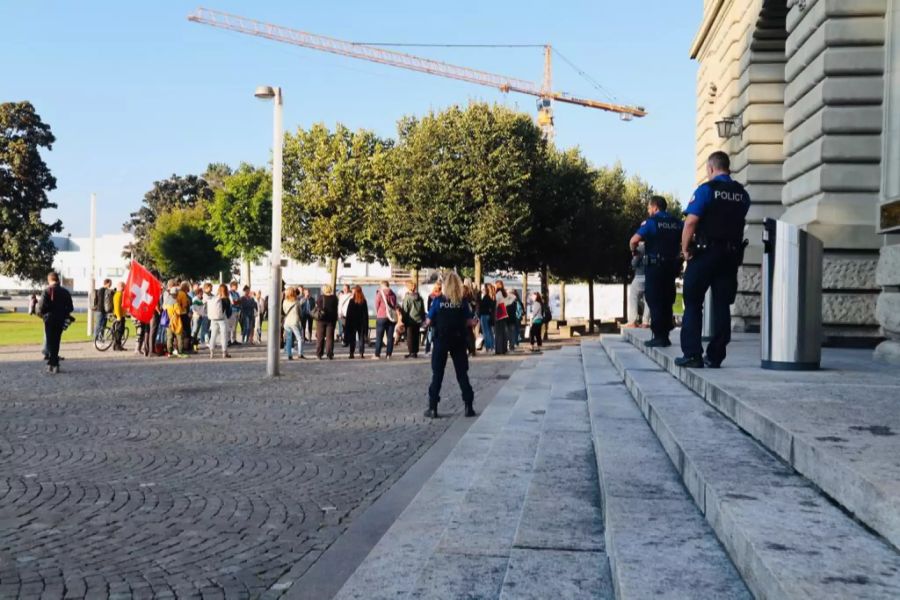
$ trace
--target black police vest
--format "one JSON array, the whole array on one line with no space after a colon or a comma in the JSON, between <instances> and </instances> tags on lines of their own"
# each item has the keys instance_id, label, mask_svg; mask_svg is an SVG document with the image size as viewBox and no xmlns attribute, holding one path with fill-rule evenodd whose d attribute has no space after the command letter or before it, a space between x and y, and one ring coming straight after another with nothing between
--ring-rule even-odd
<instances>
[{"instance_id":1,"label":"black police vest","mask_svg":"<svg viewBox=\"0 0 900 600\"><path fill-rule=\"evenodd\" d=\"M748 194L741 184L733 181L722 181L714 180L704 184L709 186L712 195L712 199L704 215L699 222L697 232L699 237L711 242L728 242L738 244L742 242L744 233L746 209Z\"/></svg>"},{"instance_id":2,"label":"black police vest","mask_svg":"<svg viewBox=\"0 0 900 600\"><path fill-rule=\"evenodd\" d=\"M454 304L448 298L441 296L433 301L439 303L439 309L432 324L436 341L446 342L461 341L465 339L466 330L467 324L462 304Z\"/></svg>"},{"instance_id":3,"label":"black police vest","mask_svg":"<svg viewBox=\"0 0 900 600\"><path fill-rule=\"evenodd\" d=\"M667 214L663 215L658 213L648 218L656 223L656 233L644 240L645 244L645 252L648 257L659 257L669 259L677 257L680 251L682 229L683 225L682 221Z\"/></svg>"}]
</instances>

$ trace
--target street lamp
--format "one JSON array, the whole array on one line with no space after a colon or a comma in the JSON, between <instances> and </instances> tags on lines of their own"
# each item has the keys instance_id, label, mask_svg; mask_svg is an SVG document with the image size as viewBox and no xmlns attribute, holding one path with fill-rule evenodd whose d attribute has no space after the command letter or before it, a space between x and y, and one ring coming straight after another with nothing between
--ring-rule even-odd
<instances>
[{"instance_id":1,"label":"street lamp","mask_svg":"<svg viewBox=\"0 0 900 600\"><path fill-rule=\"evenodd\" d=\"M271 277L269 297L269 328L267 344L267 375L273 377L279 374L280 335L281 323L281 259L282 203L283 142L282 123L282 92L280 87L258 86L254 95L261 100L274 99L273 147L272 192L272 225L270 261L271 265Z\"/></svg>"},{"instance_id":2,"label":"street lamp","mask_svg":"<svg viewBox=\"0 0 900 600\"><path fill-rule=\"evenodd\" d=\"M724 117L715 123L719 138L726 139L742 134L742 121L740 116L736 116L732 117Z\"/></svg>"}]
</instances>

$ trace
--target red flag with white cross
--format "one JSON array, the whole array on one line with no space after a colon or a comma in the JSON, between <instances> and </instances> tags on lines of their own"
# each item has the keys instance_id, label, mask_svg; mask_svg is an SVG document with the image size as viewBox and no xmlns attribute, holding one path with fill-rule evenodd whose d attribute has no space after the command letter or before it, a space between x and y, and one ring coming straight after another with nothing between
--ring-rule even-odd
<instances>
[{"instance_id":1,"label":"red flag with white cross","mask_svg":"<svg viewBox=\"0 0 900 600\"><path fill-rule=\"evenodd\" d=\"M149 323L152 319L162 293L162 283L158 280L145 268L136 262L132 261L128 276L122 296L122 306L124 311L143 323Z\"/></svg>"}]
</instances>

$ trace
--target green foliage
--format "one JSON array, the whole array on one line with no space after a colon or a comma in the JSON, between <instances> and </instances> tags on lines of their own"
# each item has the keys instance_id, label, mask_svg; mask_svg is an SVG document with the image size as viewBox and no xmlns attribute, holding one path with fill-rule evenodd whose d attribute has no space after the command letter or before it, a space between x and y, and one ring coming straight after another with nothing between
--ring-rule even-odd
<instances>
[{"instance_id":1,"label":"green foliage","mask_svg":"<svg viewBox=\"0 0 900 600\"><path fill-rule=\"evenodd\" d=\"M154 182L152 189L145 194L141 208L132 214L123 227L124 231L133 233L135 237L134 243L125 250L124 256L133 255L134 259L148 268L165 271L162 266L154 262L153 256L149 249L149 238L158 218L163 214L174 210L191 208L204 205L213 198L213 191L204 179L195 175L178 176L173 174L170 178ZM201 222L205 219L205 215L201 215Z\"/></svg>"},{"instance_id":2,"label":"green foliage","mask_svg":"<svg viewBox=\"0 0 900 600\"><path fill-rule=\"evenodd\" d=\"M224 178L215 193L214 199L209 206L209 230L218 242L218 249L225 256L233 259L242 258L249 261L254 261L264 254L269 247L271 239L272 202L271 193L272 189L271 176L264 168L256 168L246 163L241 165L235 173Z\"/></svg>"},{"instance_id":3,"label":"green foliage","mask_svg":"<svg viewBox=\"0 0 900 600\"><path fill-rule=\"evenodd\" d=\"M532 223L530 210L546 153L546 147L539 130L528 116L500 106L476 103L464 109L455 106L439 113L432 113L421 119L405 118L398 123L399 142L389 162L383 217L385 235L383 251L387 258L407 267L436 266L459 266L471 264L478 255L487 269L507 268L515 259Z\"/></svg>"},{"instance_id":4,"label":"green foliage","mask_svg":"<svg viewBox=\"0 0 900 600\"><path fill-rule=\"evenodd\" d=\"M48 224L41 220L41 211L57 207L47 198L47 193L56 188L56 181L40 155L39 148L51 149L55 139L48 124L43 123L30 102L0 103L0 274L36 281L43 279L51 268L56 250L51 240L52 235L63 230L59 220Z\"/></svg>"},{"instance_id":5,"label":"green foliage","mask_svg":"<svg viewBox=\"0 0 900 600\"><path fill-rule=\"evenodd\" d=\"M152 263L164 277L178 277L195 280L218 275L219 271L230 271L230 260L218 250L216 241L205 225L205 209L201 205L187 208L174 208L157 216L147 238L147 251Z\"/></svg>"},{"instance_id":6,"label":"green foliage","mask_svg":"<svg viewBox=\"0 0 900 600\"><path fill-rule=\"evenodd\" d=\"M225 184L225 180L233 174L231 167L224 163L210 163L202 175L202 179L207 182L210 188L215 192L222 188Z\"/></svg>"},{"instance_id":7,"label":"green foliage","mask_svg":"<svg viewBox=\"0 0 900 600\"><path fill-rule=\"evenodd\" d=\"M355 253L365 256L375 254L380 227L376 220L384 189L384 168L380 167L391 142L378 138L373 132L364 130L352 131L339 123L332 133L324 124L315 124L309 130L299 129L293 134L286 134L284 149L284 205L283 228L286 252L295 259L303 261L341 259Z\"/></svg>"}]
</instances>

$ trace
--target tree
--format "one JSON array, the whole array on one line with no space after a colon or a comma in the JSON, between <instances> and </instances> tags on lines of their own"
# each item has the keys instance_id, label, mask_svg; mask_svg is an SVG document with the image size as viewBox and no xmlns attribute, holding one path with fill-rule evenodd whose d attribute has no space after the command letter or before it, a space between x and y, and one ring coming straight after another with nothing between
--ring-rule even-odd
<instances>
[{"instance_id":1,"label":"tree","mask_svg":"<svg viewBox=\"0 0 900 600\"><path fill-rule=\"evenodd\" d=\"M264 168L257 168L245 163L240 165L237 171L223 179L220 186L215 192L214 199L208 208L209 218L209 230L218 242L218 249L224 256L234 259L240 258L247 263L247 270L249 274L249 263L261 257L269 247L271 239L272 202L271 193L272 189L271 176Z\"/></svg>"},{"instance_id":2,"label":"tree","mask_svg":"<svg viewBox=\"0 0 900 600\"><path fill-rule=\"evenodd\" d=\"M0 103L0 273L33 281L41 280L52 267L52 263L56 250L50 236L63 230L61 221L46 223L41 218L42 210L56 208L46 194L56 188L56 181L40 155L39 148L51 149L55 139L49 126L43 122L30 102Z\"/></svg>"},{"instance_id":3,"label":"tree","mask_svg":"<svg viewBox=\"0 0 900 600\"><path fill-rule=\"evenodd\" d=\"M130 219L123 225L123 230L134 234L134 243L125 249L124 257L131 256L149 268L157 268L161 271L160 265L155 264L148 247L150 233L154 228L157 219L161 214L178 209L192 208L210 201L213 197L213 191L204 179L195 175L180 176L173 174L170 178L154 182L152 189L145 194L141 208L130 215Z\"/></svg>"},{"instance_id":4,"label":"tree","mask_svg":"<svg viewBox=\"0 0 900 600\"><path fill-rule=\"evenodd\" d=\"M205 225L205 209L201 205L187 208L174 208L158 215L148 235L146 251L159 272L167 277L174 276L193 280L216 276L223 271L230 271L231 261L219 251L216 240Z\"/></svg>"},{"instance_id":5,"label":"tree","mask_svg":"<svg viewBox=\"0 0 900 600\"><path fill-rule=\"evenodd\" d=\"M373 229L378 225L369 221L383 197L383 170L376 167L391 144L367 130L351 131L339 123L332 133L324 124L316 124L307 130L301 129L285 136L284 157L284 223L285 247L288 254L300 261L330 260L332 285L336 284L338 262L352 254L369 254L373 252Z\"/></svg>"},{"instance_id":6,"label":"tree","mask_svg":"<svg viewBox=\"0 0 900 600\"><path fill-rule=\"evenodd\" d=\"M202 179L206 181L209 186L214 192L217 191L224 186L226 179L234 173L231 167L224 163L210 163L202 175Z\"/></svg>"},{"instance_id":7,"label":"tree","mask_svg":"<svg viewBox=\"0 0 900 600\"><path fill-rule=\"evenodd\" d=\"M399 142L393 153L384 211L387 255L407 266L450 266L475 265L475 280L480 280L482 269L505 269L514 262L532 222L529 211L532 196L538 192L539 175L545 158L546 144L530 117L501 106L474 103L463 109L456 106L420 119L406 118L399 123Z\"/></svg>"}]
</instances>

